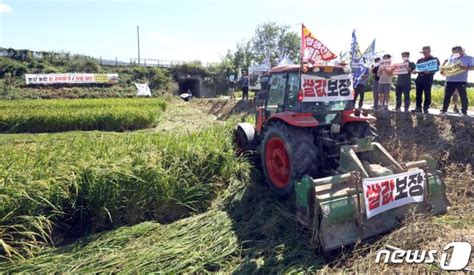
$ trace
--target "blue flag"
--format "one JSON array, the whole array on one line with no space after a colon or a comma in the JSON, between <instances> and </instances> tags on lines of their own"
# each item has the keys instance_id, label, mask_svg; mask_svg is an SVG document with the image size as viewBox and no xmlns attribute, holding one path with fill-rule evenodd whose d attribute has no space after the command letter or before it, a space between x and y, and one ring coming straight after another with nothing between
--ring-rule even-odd
<instances>
[{"instance_id":1,"label":"blue flag","mask_svg":"<svg viewBox=\"0 0 474 275\"><path fill-rule=\"evenodd\" d=\"M369 64L373 62L375 58L375 41L376 43L375 37L371 44L370 43L367 49L366 49L362 55L362 57L364 57L367 64Z\"/></svg>"},{"instance_id":2,"label":"blue flag","mask_svg":"<svg viewBox=\"0 0 474 275\"><path fill-rule=\"evenodd\" d=\"M359 61L362 56L355 32L356 30L354 29L352 33L351 48L351 63L355 61Z\"/></svg>"},{"instance_id":3,"label":"blue flag","mask_svg":"<svg viewBox=\"0 0 474 275\"><path fill-rule=\"evenodd\" d=\"M352 33L351 50L351 68L353 76L353 87L355 88L361 80L362 76L366 73L368 69L365 65L365 59L362 54L360 50L355 32L355 28Z\"/></svg>"}]
</instances>

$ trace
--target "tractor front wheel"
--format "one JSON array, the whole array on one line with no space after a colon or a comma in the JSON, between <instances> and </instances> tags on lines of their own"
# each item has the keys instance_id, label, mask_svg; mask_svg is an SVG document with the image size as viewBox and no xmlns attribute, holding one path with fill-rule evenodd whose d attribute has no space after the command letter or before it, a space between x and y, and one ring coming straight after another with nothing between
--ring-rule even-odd
<instances>
[{"instance_id":1,"label":"tractor front wheel","mask_svg":"<svg viewBox=\"0 0 474 275\"><path fill-rule=\"evenodd\" d=\"M266 181L277 194L284 195L288 195L293 189L295 182L301 179L303 175L307 174L311 175L317 173L318 163L318 152L317 148L314 144L314 138L312 134L303 129L287 125L281 122L277 122L268 126L263 139L261 161Z\"/></svg>"}]
</instances>

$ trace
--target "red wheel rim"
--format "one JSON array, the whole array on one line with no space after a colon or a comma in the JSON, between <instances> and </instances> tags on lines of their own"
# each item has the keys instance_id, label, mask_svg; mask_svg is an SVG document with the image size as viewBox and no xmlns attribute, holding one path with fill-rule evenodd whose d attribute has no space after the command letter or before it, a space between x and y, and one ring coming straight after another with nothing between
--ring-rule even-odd
<instances>
[{"instance_id":1,"label":"red wheel rim","mask_svg":"<svg viewBox=\"0 0 474 275\"><path fill-rule=\"evenodd\" d=\"M266 146L265 161L268 174L272 182L276 187L281 188L285 187L289 184L290 178L290 162L288 154L283 140L277 137L272 137L268 142Z\"/></svg>"}]
</instances>

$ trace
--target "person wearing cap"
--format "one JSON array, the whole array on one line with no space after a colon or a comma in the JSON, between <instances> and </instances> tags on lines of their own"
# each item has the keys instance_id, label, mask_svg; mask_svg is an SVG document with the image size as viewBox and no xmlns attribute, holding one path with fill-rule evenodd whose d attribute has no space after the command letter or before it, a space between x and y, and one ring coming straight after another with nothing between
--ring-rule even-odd
<instances>
[{"instance_id":1,"label":"person wearing cap","mask_svg":"<svg viewBox=\"0 0 474 275\"><path fill-rule=\"evenodd\" d=\"M374 105L374 109L378 109L378 82L380 78L377 74L378 69L379 67L380 57L376 57L374 61L375 62L375 66L372 67L371 71L374 79L373 86L373 95Z\"/></svg>"},{"instance_id":2,"label":"person wearing cap","mask_svg":"<svg viewBox=\"0 0 474 275\"><path fill-rule=\"evenodd\" d=\"M390 91L392 83L392 80L394 68L392 66L386 65L382 65L384 66L379 66L377 73L377 74L380 78L378 82L378 91L379 101L381 101L381 103L382 107L386 110L388 110L388 105L390 97ZM387 54L385 54L382 59L384 61L390 61L391 59L391 55Z\"/></svg>"},{"instance_id":3,"label":"person wearing cap","mask_svg":"<svg viewBox=\"0 0 474 275\"><path fill-rule=\"evenodd\" d=\"M457 90L459 94L461 101L461 111L463 115L467 115L468 103L469 105L467 94L467 87L468 71L474 69L474 65L473 58L464 54L461 46L454 46L452 49L452 56L449 60L449 64L452 64L460 62L462 64L461 67L464 71L461 73L451 76L446 77L446 85L445 94L443 102L443 107L440 113L441 115L445 115L450 103L452 95L453 95L455 90Z\"/></svg>"},{"instance_id":4,"label":"person wearing cap","mask_svg":"<svg viewBox=\"0 0 474 275\"><path fill-rule=\"evenodd\" d=\"M399 74L397 78L396 89L396 111L400 111L402 99L402 94L404 97L404 112L408 112L409 107L410 103L411 78L411 73L415 70L416 66L415 63L409 61L409 52L402 52L401 56L404 63L408 63L408 72L405 74Z\"/></svg>"},{"instance_id":5,"label":"person wearing cap","mask_svg":"<svg viewBox=\"0 0 474 275\"><path fill-rule=\"evenodd\" d=\"M431 104L431 86L432 88L434 74L439 70L440 63L438 58L432 56L430 46L423 46L421 52L419 52L423 54L423 58L419 59L416 64L418 64L433 60L437 60L437 69L434 71L428 71L414 72L419 74L418 75L415 82L416 86L416 107L415 112L421 112L428 113L429 108ZM423 93L425 98L423 103Z\"/></svg>"}]
</instances>

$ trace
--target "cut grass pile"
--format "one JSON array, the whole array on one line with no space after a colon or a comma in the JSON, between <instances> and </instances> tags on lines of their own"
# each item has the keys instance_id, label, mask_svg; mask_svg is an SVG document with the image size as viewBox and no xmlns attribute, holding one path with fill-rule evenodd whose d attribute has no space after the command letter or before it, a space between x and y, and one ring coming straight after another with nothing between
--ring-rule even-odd
<instances>
[{"instance_id":1,"label":"cut grass pile","mask_svg":"<svg viewBox=\"0 0 474 275\"><path fill-rule=\"evenodd\" d=\"M86 130L119 131L134 130L152 127L157 125L159 116L166 108L166 103L158 99L144 99L137 98L133 99L92 99L70 100L30 100L0 101L0 132L8 133L39 132L58 132L76 130Z\"/></svg>"},{"instance_id":2,"label":"cut grass pile","mask_svg":"<svg viewBox=\"0 0 474 275\"><path fill-rule=\"evenodd\" d=\"M234 157L230 139L230 128L219 125L189 134L157 134L149 132L124 133L72 132L61 134L19 135L4 135L0 137L0 148L4 156L0 160L0 254L4 257L18 257L31 253L47 243L61 243L71 238L121 225L129 225L148 220L154 220L166 223L206 210L216 196L217 192L239 177L244 178L249 169L247 164Z\"/></svg>"}]
</instances>

